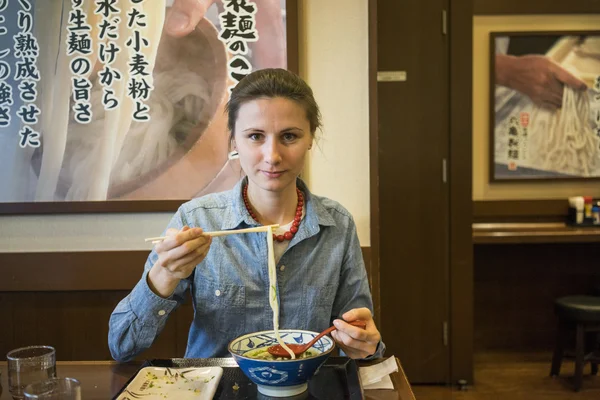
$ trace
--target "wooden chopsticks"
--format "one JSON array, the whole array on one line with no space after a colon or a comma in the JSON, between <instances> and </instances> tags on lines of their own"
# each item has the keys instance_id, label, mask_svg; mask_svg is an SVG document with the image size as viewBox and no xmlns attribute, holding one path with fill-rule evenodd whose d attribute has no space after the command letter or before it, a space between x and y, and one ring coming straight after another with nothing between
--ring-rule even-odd
<instances>
[{"instance_id":1,"label":"wooden chopsticks","mask_svg":"<svg viewBox=\"0 0 600 400\"><path fill-rule=\"evenodd\" d=\"M273 225L269 225L257 227L234 230L218 231L206 232L202 233L213 237L225 236L233 234L249 233L256 232L266 232L270 226L273 230L279 227L278 223ZM154 244L158 243L166 239L168 236L162 236L160 237L156 237L146 238L144 242L151 242Z\"/></svg>"}]
</instances>

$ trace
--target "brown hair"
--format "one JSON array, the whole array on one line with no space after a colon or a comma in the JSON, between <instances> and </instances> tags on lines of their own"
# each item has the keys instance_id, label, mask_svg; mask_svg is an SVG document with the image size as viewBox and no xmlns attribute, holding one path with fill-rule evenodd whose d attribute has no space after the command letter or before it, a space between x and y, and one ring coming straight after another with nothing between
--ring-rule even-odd
<instances>
[{"instance_id":1,"label":"brown hair","mask_svg":"<svg viewBox=\"0 0 600 400\"><path fill-rule=\"evenodd\" d=\"M245 103L251 101L261 98L272 98L279 97L288 99L296 102L303 107L310 125L311 134L314 138L317 129L321 127L321 116L319 108L314 98L312 90L308 84L301 78L297 75L287 70L278 68L269 68L255 71L244 77L233 89L229 100L226 106L226 111L228 114L228 128L230 132L230 140L234 140L235 125L240 107Z\"/></svg>"}]
</instances>

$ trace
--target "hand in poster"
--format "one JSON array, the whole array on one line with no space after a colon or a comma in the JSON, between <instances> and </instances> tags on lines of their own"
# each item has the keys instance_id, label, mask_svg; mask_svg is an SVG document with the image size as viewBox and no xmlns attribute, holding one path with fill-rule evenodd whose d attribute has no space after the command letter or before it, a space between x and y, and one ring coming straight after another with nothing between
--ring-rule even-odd
<instances>
[{"instance_id":1,"label":"hand in poster","mask_svg":"<svg viewBox=\"0 0 600 400\"><path fill-rule=\"evenodd\" d=\"M545 56L539 55L532 55L514 56L497 54L495 60L496 82L501 85L514 89L529 97L536 105L552 109L560 108L562 104L563 92L565 85L577 90L585 90L587 87L585 83Z\"/></svg>"},{"instance_id":2,"label":"hand in poster","mask_svg":"<svg viewBox=\"0 0 600 400\"><path fill-rule=\"evenodd\" d=\"M255 53L253 67L257 69L272 67L284 67L287 62L286 58L285 27L282 20L282 15L279 0L254 0L253 4L261 11L256 13L256 28L259 33L259 42L249 44ZM190 34L205 15L207 10L215 3L222 3L218 0L174 0L173 4L166 16L166 22L165 29L168 34L174 37L182 37Z\"/></svg>"},{"instance_id":3,"label":"hand in poster","mask_svg":"<svg viewBox=\"0 0 600 400\"><path fill-rule=\"evenodd\" d=\"M166 17L166 30L171 36L178 37L186 36L193 31L196 26L206 13L207 9L217 0L174 0L174 2Z\"/></svg>"}]
</instances>

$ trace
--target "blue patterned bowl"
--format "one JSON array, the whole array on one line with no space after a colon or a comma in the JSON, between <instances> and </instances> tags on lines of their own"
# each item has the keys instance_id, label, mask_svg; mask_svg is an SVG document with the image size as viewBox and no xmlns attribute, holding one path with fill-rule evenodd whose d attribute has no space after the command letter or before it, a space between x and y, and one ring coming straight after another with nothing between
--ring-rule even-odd
<instances>
[{"instance_id":1,"label":"blue patterned bowl","mask_svg":"<svg viewBox=\"0 0 600 400\"><path fill-rule=\"evenodd\" d=\"M272 360L253 359L243 355L248 351L272 346L278 344L273 331L263 331L247 334L239 337L230 342L228 349L240 368L251 381L257 384L259 392L267 396L276 397L294 396L307 390L308 386L307 382L327 359L335 347L334 341L330 337L325 336L318 340L310 350L319 354L305 358L298 359ZM286 343L301 344L309 342L320 333L312 331L289 329L279 331L282 340Z\"/></svg>"}]
</instances>

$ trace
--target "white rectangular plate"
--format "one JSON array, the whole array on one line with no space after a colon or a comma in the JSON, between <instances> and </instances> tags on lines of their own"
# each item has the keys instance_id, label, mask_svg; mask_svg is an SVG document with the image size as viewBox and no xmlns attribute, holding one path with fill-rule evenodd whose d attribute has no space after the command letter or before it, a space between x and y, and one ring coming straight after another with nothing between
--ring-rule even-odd
<instances>
[{"instance_id":1,"label":"white rectangular plate","mask_svg":"<svg viewBox=\"0 0 600 400\"><path fill-rule=\"evenodd\" d=\"M213 398L224 370L220 367L209 367L172 368L158 367L147 367L140 370L136 376L129 384L119 396L117 400L135 400L139 399L150 400L163 400L168 399L185 400L189 399L200 400L209 400Z\"/></svg>"}]
</instances>

